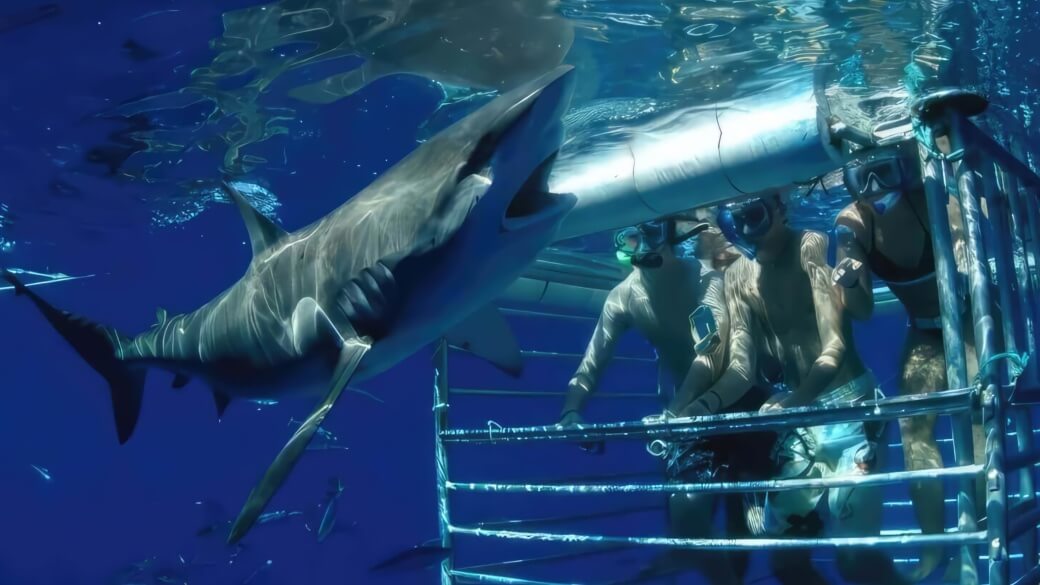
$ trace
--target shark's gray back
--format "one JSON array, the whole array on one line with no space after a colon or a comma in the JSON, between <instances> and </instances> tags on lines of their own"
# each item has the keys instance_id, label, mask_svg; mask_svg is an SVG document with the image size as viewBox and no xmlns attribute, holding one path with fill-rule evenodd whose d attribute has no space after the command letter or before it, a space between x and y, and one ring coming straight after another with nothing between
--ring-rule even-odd
<instances>
[{"instance_id":1,"label":"shark's gray back","mask_svg":"<svg viewBox=\"0 0 1040 585\"><path fill-rule=\"evenodd\" d=\"M530 83L500 96L417 148L358 194L315 223L280 238L255 255L240 281L192 313L175 316L133 339L122 348L123 358L205 362L223 360L243 361L257 367L274 365L303 356L310 348L293 335L293 314L302 298L313 298L325 311L333 311L342 288L365 269L383 261L391 270L403 259L427 253L447 242L462 224L477 200L454 196L460 173L477 148L481 138L493 127L521 114L524 101L532 99Z\"/></svg>"}]
</instances>

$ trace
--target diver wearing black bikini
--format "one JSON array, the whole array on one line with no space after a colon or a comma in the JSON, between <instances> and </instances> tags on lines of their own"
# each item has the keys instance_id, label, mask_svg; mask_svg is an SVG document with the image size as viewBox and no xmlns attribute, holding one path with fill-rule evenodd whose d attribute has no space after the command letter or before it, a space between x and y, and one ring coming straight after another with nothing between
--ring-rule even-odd
<instances>
[{"instance_id":1,"label":"diver wearing black bikini","mask_svg":"<svg viewBox=\"0 0 1040 585\"><path fill-rule=\"evenodd\" d=\"M901 361L901 391L905 394L920 394L947 388L940 304L935 274L935 260L919 162L911 142L900 146L875 149L847 165L844 171L845 185L855 201L841 212L836 221L839 261L833 273L833 280L843 294L845 308L855 320L869 320L873 311L873 286L871 273L884 281L909 314L908 329ZM939 469L944 465L934 435L936 416L929 415L900 420L905 465L908 470ZM938 481L919 481L911 484L910 491L915 513L924 534L938 534L944 531L943 485ZM911 578L921 579L932 573L944 560L943 547L932 547L922 551L920 563ZM920 250L915 262L900 262L890 256L904 250ZM962 334L970 354L974 354L970 326ZM981 429L975 428L976 451L981 445ZM951 226L955 241L960 230L955 220ZM969 354L967 363L975 362Z\"/></svg>"}]
</instances>

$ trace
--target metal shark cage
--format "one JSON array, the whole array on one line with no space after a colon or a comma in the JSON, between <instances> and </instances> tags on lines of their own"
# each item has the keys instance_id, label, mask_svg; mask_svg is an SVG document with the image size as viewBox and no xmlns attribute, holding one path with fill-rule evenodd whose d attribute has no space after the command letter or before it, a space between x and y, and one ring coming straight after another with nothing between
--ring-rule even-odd
<instances>
[{"instance_id":1,"label":"metal shark cage","mask_svg":"<svg viewBox=\"0 0 1040 585\"><path fill-rule=\"evenodd\" d=\"M793 408L778 412L726 414L649 423L640 421L560 427L555 425L511 428L450 429L449 400L464 393L448 382L449 346L444 342L437 348L434 393L436 469L441 545L450 552L456 537L550 542L570 546L610 546L732 550L762 550L787 548L898 547L942 545L957 549L961 584L1037 585L1040 581L1037 533L1040 511L1036 501L1035 468L1040 461L1040 451L1034 445L1030 406L1040 401L1037 367L1026 368L1028 357L1036 354L1040 298L1040 175L967 119L986 109L985 99L961 90L943 90L916 100L911 113L921 156L941 304L949 390L835 406ZM449 474L448 447L454 445L557 441L562 442L673 439L861 421L886 421L926 414L950 416L955 465L935 470L894 471L844 477L711 483L455 483ZM525 493L576 497L587 494L764 492L857 485L882 485L936 478L957 479L957 527L940 534L885 530L881 535L833 538L677 538L657 536L620 536L523 530L522 520L510 525L508 530L453 523L451 511L451 493ZM440 566L441 583L493 583L525 585L559 585L542 581L455 567L451 554ZM969 268L967 282L958 277L947 205L951 196L960 202L964 250ZM960 334L965 314L972 318L979 375L968 380L965 344ZM985 461L973 462L972 419L981 417L985 431ZM985 483L985 502L975 502L975 482L981 473ZM1012 572L1012 547L1020 551L1021 569ZM980 578L979 560L988 568Z\"/></svg>"}]
</instances>

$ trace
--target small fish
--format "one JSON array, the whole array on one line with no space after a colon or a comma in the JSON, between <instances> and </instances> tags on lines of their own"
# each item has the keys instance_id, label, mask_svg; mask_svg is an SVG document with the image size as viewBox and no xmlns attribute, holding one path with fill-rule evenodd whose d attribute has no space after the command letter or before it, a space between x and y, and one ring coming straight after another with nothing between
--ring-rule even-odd
<instances>
[{"instance_id":1,"label":"small fish","mask_svg":"<svg viewBox=\"0 0 1040 585\"><path fill-rule=\"evenodd\" d=\"M32 464L31 463L31 467L46 481L52 481L52 477L48 469Z\"/></svg>"},{"instance_id":2,"label":"small fish","mask_svg":"<svg viewBox=\"0 0 1040 585\"><path fill-rule=\"evenodd\" d=\"M280 401L273 399L251 399L247 401L256 404L260 406L272 406L277 405Z\"/></svg>"},{"instance_id":3,"label":"small fish","mask_svg":"<svg viewBox=\"0 0 1040 585\"><path fill-rule=\"evenodd\" d=\"M383 571L406 572L427 569L445 559L449 553L448 549L440 545L440 539L432 539L394 555L371 567L369 571Z\"/></svg>"},{"instance_id":4,"label":"small fish","mask_svg":"<svg viewBox=\"0 0 1040 585\"><path fill-rule=\"evenodd\" d=\"M271 512L265 513L258 517L257 523L260 524L268 523L288 518L293 516L302 515L302 512L296 511L277 510Z\"/></svg>"},{"instance_id":5,"label":"small fish","mask_svg":"<svg viewBox=\"0 0 1040 585\"><path fill-rule=\"evenodd\" d=\"M336 520L336 515L337 503L342 494L344 488L342 482L337 478L330 478L330 489L327 493L325 507L318 530L317 539L319 543L324 541L333 530Z\"/></svg>"}]
</instances>

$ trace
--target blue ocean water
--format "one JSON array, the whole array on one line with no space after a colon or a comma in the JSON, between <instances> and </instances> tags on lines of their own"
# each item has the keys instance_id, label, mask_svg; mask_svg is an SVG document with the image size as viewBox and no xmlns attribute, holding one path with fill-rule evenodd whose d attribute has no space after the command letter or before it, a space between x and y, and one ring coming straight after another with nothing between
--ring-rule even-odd
<instances>
[{"instance_id":1,"label":"blue ocean water","mask_svg":"<svg viewBox=\"0 0 1040 585\"><path fill-rule=\"evenodd\" d=\"M344 201L416 146L416 137L459 116L484 98L467 90L453 91L416 77L385 78L332 105L301 104L286 97L287 89L342 70L342 60L281 72L259 93L260 113L185 99L195 71L212 64L227 23L220 16L257 5L247 0L89 1L51 5L9 0L0 7L0 99L0 266L87 277L38 289L55 305L127 332L141 331L155 322L156 306L172 314L193 309L227 287L246 267L251 251L237 210L215 200L214 181L230 169L241 173L252 201L290 230L307 224ZM200 382L173 391L169 374L150 374L141 421L131 443L117 445L105 384L22 299L0 293L0 585L175 583L281 585L341 583L434 583L437 571L420 567L390 573L369 571L372 564L437 536L431 347L344 396L325 424L340 449L308 452L268 509L302 513L257 527L238 549L223 545L223 527L200 536L199 530L233 518L253 484L311 405L310 399L288 398L271 405L238 401L218 423L210 394ZM579 24L574 57L588 60L576 99L653 99L660 109L681 101L703 103L753 94L829 59L851 93L899 86L927 7L908 2L775 3L563 2L559 11ZM989 94L1001 116L995 127L1021 126L1036 153L1037 50L1028 40L1040 24L1031 2L984 1L948 22L964 45L946 47L962 79ZM618 442L596 457L564 444L461 448L453 452L451 474L460 481L515 481L635 473L653 481L659 468L640 442ZM664 535L663 496L645 495L588 497L465 495L454 500L454 516L466 524L633 509L625 516L582 521L581 530L614 534ZM569 358L533 359L516 381L467 356L453 356L449 376L462 387L563 391L577 361ZM452 425L469 427L554 423L561 398L467 397L452 409ZM631 420L659 411L652 366L614 365L602 391L645 392L648 398L591 403L589 420ZM581 561L544 564L525 574L548 581L599 583L636 573L652 556L644 551L613 552ZM860 354L892 396L905 315L894 313L856 327ZM511 316L517 337L525 349L581 353L593 324ZM552 545L464 542L455 566L559 553ZM832 199L815 194L796 207L801 225L826 229L845 200L838 189ZM333 534L319 543L316 533L331 478L344 484ZM243 147L242 159L228 163L228 146L257 124L274 132ZM909 506L886 507L886 527L913 527ZM648 344L631 333L619 354L649 357ZM766 566L757 558L748 580L770 578ZM166 96L154 111L132 105L153 96ZM907 500L905 486L888 490L894 503ZM887 442L899 441L891 424Z\"/></svg>"}]
</instances>

